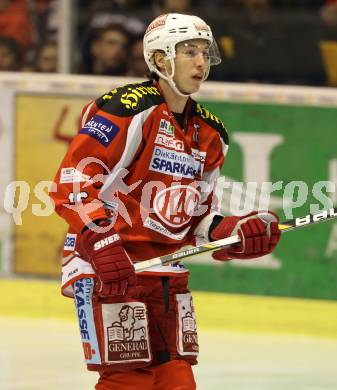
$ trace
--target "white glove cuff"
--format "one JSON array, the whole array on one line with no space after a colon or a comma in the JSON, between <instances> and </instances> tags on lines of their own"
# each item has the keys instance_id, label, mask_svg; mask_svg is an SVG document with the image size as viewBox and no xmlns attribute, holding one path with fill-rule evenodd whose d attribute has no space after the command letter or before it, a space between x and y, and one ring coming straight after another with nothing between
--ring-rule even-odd
<instances>
[{"instance_id":1,"label":"white glove cuff","mask_svg":"<svg viewBox=\"0 0 337 390\"><path fill-rule=\"evenodd\" d=\"M200 238L204 239L208 242L209 241L208 236L209 238L209 230L215 216L221 216L222 218L222 215L216 212L214 212L209 214L201 220L201 221L197 226L194 231L194 235Z\"/></svg>"}]
</instances>

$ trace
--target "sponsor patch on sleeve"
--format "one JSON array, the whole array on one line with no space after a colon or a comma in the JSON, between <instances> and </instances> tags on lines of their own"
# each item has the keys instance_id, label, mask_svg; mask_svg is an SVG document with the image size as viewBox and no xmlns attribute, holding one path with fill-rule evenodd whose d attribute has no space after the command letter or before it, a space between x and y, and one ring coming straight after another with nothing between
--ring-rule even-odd
<instances>
[{"instance_id":1,"label":"sponsor patch on sleeve","mask_svg":"<svg viewBox=\"0 0 337 390\"><path fill-rule=\"evenodd\" d=\"M68 183L74 183L85 182L89 180L89 176L84 174L72 167L67 167L69 168L62 168L61 171L60 182L61 184Z\"/></svg>"},{"instance_id":2,"label":"sponsor patch on sleeve","mask_svg":"<svg viewBox=\"0 0 337 390\"><path fill-rule=\"evenodd\" d=\"M104 146L107 147L115 137L120 129L117 125L100 115L95 115L90 121L85 124L83 128L78 132L81 134L86 134L90 136L99 142Z\"/></svg>"},{"instance_id":3,"label":"sponsor patch on sleeve","mask_svg":"<svg viewBox=\"0 0 337 390\"><path fill-rule=\"evenodd\" d=\"M65 240L64 246L64 250L71 251L75 250L77 234L74 234L68 233Z\"/></svg>"}]
</instances>

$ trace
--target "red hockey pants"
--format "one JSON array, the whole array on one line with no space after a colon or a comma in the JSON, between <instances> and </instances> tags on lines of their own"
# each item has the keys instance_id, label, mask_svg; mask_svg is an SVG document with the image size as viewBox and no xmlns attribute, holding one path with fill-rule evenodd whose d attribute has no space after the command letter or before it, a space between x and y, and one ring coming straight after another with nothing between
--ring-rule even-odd
<instances>
[{"instance_id":1,"label":"red hockey pants","mask_svg":"<svg viewBox=\"0 0 337 390\"><path fill-rule=\"evenodd\" d=\"M132 371L106 373L102 372L99 380L95 388L97 390L195 390L196 386L191 365L187 362L183 360L173 360L166 363L147 368L131 370Z\"/></svg>"}]
</instances>

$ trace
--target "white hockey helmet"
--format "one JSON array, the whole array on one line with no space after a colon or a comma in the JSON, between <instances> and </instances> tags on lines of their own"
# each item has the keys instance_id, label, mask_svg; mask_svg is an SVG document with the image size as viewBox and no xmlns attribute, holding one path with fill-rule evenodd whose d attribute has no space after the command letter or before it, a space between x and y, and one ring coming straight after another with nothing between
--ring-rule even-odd
<instances>
[{"instance_id":1,"label":"white hockey helmet","mask_svg":"<svg viewBox=\"0 0 337 390\"><path fill-rule=\"evenodd\" d=\"M181 96L189 96L179 91L173 79L175 70L176 44L194 39L203 39L209 42L209 67L204 77L204 81L208 76L210 66L219 64L221 60L220 54L217 45L210 28L202 19L196 16L173 13L161 15L151 22L146 31L143 39L144 55L145 60L151 72L155 72L158 76L168 81L171 87ZM161 51L165 53L165 59L170 61L172 72L170 75L164 75L157 67L154 61L154 52Z\"/></svg>"}]
</instances>

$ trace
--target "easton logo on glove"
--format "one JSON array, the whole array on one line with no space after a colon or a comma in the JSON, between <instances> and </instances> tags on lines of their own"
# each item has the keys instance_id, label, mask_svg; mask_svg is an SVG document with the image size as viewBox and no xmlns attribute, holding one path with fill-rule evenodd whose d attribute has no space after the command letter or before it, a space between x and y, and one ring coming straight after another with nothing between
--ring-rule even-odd
<instances>
[{"instance_id":1,"label":"easton logo on glove","mask_svg":"<svg viewBox=\"0 0 337 390\"><path fill-rule=\"evenodd\" d=\"M94 250L96 251L110 244L119 240L120 240L120 236L116 233L99 241L94 244Z\"/></svg>"}]
</instances>

